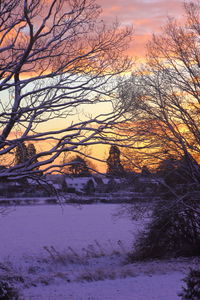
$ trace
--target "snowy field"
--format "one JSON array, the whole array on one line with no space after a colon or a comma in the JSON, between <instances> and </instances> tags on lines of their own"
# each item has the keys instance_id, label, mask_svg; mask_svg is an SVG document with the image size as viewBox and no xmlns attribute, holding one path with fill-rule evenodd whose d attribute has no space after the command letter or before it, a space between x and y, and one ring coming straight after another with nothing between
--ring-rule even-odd
<instances>
[{"instance_id":1,"label":"snowy field","mask_svg":"<svg viewBox=\"0 0 200 300\"><path fill-rule=\"evenodd\" d=\"M116 218L114 215L119 207L118 205L110 204L101 204L97 205L66 205L62 207L58 205L24 206L19 206L8 210L5 215L0 217L0 238L1 236L0 251L1 257L8 256L20 256L23 254L37 254L42 251L44 246L53 246L60 251L69 246L77 250L87 246L89 244L93 244L95 240L103 244L107 244L109 240L116 244L119 240L124 242L125 247L130 248L133 239L132 232L137 231L137 228L140 224L133 226L131 221L127 218Z\"/></svg>"},{"instance_id":2,"label":"snowy field","mask_svg":"<svg viewBox=\"0 0 200 300\"><path fill-rule=\"evenodd\" d=\"M135 235L143 226L142 221L132 221L125 217L121 218L114 216L121 206L112 204L95 204L97 205L74 206L67 205L63 207L51 205L45 206L27 206L8 209L7 213L0 216L0 235L1 239L0 248L1 259L0 264L0 278L9 278L20 291L22 300L26 299L79 300L174 300L181 299L177 295L183 284L181 280L188 271L189 267L196 264L195 260L181 259L161 262L155 261L131 264L125 262L127 253L131 248Z\"/></svg>"}]
</instances>

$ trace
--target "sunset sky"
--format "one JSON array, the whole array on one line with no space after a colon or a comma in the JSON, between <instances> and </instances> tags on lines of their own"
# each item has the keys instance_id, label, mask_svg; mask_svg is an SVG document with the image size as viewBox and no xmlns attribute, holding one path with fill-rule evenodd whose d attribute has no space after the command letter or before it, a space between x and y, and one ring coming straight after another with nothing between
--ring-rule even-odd
<instances>
[{"instance_id":1,"label":"sunset sky","mask_svg":"<svg viewBox=\"0 0 200 300\"><path fill-rule=\"evenodd\" d=\"M98 0L97 2L100 4L103 10L103 15L106 22L108 22L118 19L121 25L133 25L134 31L134 41L131 45L130 52L132 56L140 57L144 55L145 51L145 46L146 42L151 38L152 33L157 33L160 31L160 27L164 25L168 16L174 16L180 18L183 14L183 0L118 0Z\"/></svg>"},{"instance_id":2,"label":"sunset sky","mask_svg":"<svg viewBox=\"0 0 200 300\"><path fill-rule=\"evenodd\" d=\"M133 58L144 58L146 50L145 46L148 40L150 40L153 33L157 33L161 32L161 27L166 23L168 15L170 16L178 18L182 16L184 12L182 0L110 0L95 0L102 7L102 13L101 17L107 24L111 24L117 19L122 27L126 25L132 25L134 32L133 41L128 52ZM85 116L90 119L90 114L94 117L99 114L108 113L110 108L104 103L100 103L94 110L94 106L80 107L80 111L76 108L76 114L69 117L67 119L68 124L81 120L85 121ZM49 120L45 125L42 123L42 130L51 131L49 128L53 128L53 130L58 130L66 127L66 119L64 118L57 120ZM105 159L108 155L109 147L94 147L93 151L94 156ZM4 97L7 99L10 101L10 97ZM110 103L109 105L113 108ZM106 108L103 106L106 105Z\"/></svg>"},{"instance_id":3,"label":"sunset sky","mask_svg":"<svg viewBox=\"0 0 200 300\"><path fill-rule=\"evenodd\" d=\"M134 30L134 36L133 41L130 46L128 53L135 58L144 58L146 50L145 51L145 46L148 40L150 40L153 33L157 33L161 32L161 27L165 25L168 17L172 17L179 18L183 17L184 13L183 4L184 6L184 1L180 0L112 0L97 0L97 3L102 7L103 13L103 18L106 23L111 23L117 19L122 26L127 25L132 25ZM93 154L98 157L100 151L104 159L107 157L108 153L109 147L103 147L99 146L93 148ZM105 171L105 165L98 164L99 170L101 171Z\"/></svg>"}]
</instances>

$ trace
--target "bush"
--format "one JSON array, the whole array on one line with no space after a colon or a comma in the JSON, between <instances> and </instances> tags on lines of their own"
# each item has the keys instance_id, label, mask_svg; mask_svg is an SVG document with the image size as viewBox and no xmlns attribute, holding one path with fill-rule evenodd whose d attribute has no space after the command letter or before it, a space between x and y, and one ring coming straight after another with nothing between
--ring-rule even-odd
<instances>
[{"instance_id":1,"label":"bush","mask_svg":"<svg viewBox=\"0 0 200 300\"><path fill-rule=\"evenodd\" d=\"M183 287L183 292L179 294L182 300L199 300L200 298L200 270L197 270L191 269L189 273L185 279L183 280L186 284L186 287Z\"/></svg>"},{"instance_id":2,"label":"bush","mask_svg":"<svg viewBox=\"0 0 200 300\"><path fill-rule=\"evenodd\" d=\"M0 300L18 300L19 298L18 291L9 284L8 282L1 280L0 283Z\"/></svg>"},{"instance_id":3,"label":"bush","mask_svg":"<svg viewBox=\"0 0 200 300\"><path fill-rule=\"evenodd\" d=\"M162 258L184 256L193 256L200 255L200 214L196 212L194 203L190 203L190 205L186 205L186 203L170 200L172 201L162 201L156 205L153 211L151 220L143 232L140 233L134 245L134 251L129 255L130 261L138 260Z\"/></svg>"}]
</instances>

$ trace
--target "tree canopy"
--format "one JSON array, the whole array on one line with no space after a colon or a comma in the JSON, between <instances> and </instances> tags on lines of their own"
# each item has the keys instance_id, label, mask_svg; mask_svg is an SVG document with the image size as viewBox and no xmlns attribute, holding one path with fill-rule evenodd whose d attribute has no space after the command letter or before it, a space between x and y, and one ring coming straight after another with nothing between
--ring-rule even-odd
<instances>
[{"instance_id":1,"label":"tree canopy","mask_svg":"<svg viewBox=\"0 0 200 300\"><path fill-rule=\"evenodd\" d=\"M68 162L68 167L66 168L65 166L64 171L65 173L70 174L76 176L89 176L91 173L87 164L86 160L85 160L81 157L80 156L76 156L76 157Z\"/></svg>"},{"instance_id":2,"label":"tree canopy","mask_svg":"<svg viewBox=\"0 0 200 300\"><path fill-rule=\"evenodd\" d=\"M18 145L33 143L40 146L35 154L35 162L20 164L10 165L6 170L0 172L0 176L24 176L39 172L38 167L48 172L57 167L55 161L63 151L73 151L78 149L80 145L87 145L99 143L109 143L114 126L123 114L123 110L116 97L117 83L117 77L130 68L131 62L123 53L132 36L132 28L121 29L117 23L107 27L100 17L101 9L93 0L5 0L0 3L0 121L0 157L11 157ZM100 104L101 110L93 108Z\"/></svg>"}]
</instances>

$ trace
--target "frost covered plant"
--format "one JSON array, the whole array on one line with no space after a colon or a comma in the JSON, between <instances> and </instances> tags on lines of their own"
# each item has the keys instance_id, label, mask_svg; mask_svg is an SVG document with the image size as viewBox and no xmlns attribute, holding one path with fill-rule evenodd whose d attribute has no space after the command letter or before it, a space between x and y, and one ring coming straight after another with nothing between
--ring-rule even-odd
<instances>
[{"instance_id":1,"label":"frost covered plant","mask_svg":"<svg viewBox=\"0 0 200 300\"><path fill-rule=\"evenodd\" d=\"M8 282L1 280L0 283L0 299L3 300L18 300L19 298L18 291L9 284Z\"/></svg>"},{"instance_id":2,"label":"frost covered plant","mask_svg":"<svg viewBox=\"0 0 200 300\"><path fill-rule=\"evenodd\" d=\"M144 231L139 234L135 242L133 252L129 256L130 261L149 259L184 256L188 257L191 256L198 256L200 253L200 217L199 213L196 213L196 203L188 202L190 201L180 203L177 201L170 200L172 201L164 201L157 203L153 211L151 221L147 225Z\"/></svg>"},{"instance_id":3,"label":"frost covered plant","mask_svg":"<svg viewBox=\"0 0 200 300\"><path fill-rule=\"evenodd\" d=\"M100 281L108 279L113 280L116 278L116 273L113 271L112 270L110 271L102 269L97 269L93 271L89 270L87 270L78 276L78 281L89 281L87 282L94 281Z\"/></svg>"},{"instance_id":4,"label":"frost covered plant","mask_svg":"<svg viewBox=\"0 0 200 300\"><path fill-rule=\"evenodd\" d=\"M182 300L199 300L200 298L200 270L191 269L189 273L185 279L182 280L186 283L186 287L183 287L183 291L178 295L180 296Z\"/></svg>"}]
</instances>

